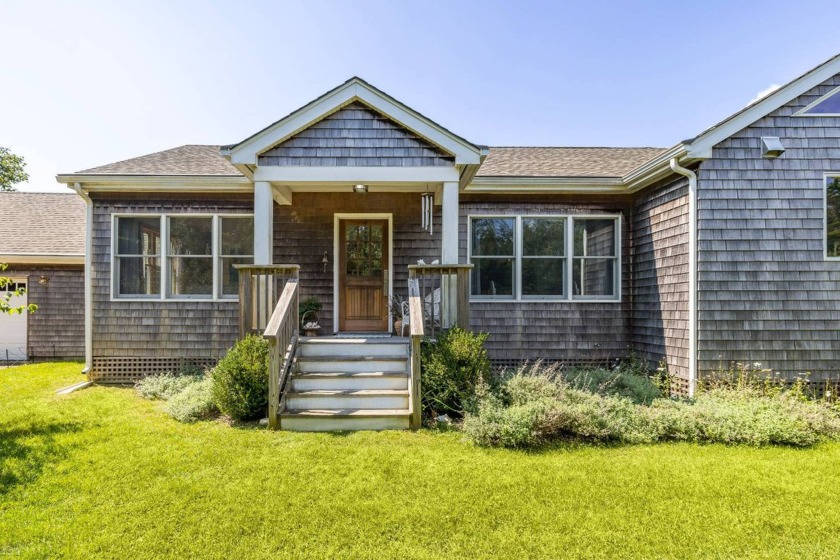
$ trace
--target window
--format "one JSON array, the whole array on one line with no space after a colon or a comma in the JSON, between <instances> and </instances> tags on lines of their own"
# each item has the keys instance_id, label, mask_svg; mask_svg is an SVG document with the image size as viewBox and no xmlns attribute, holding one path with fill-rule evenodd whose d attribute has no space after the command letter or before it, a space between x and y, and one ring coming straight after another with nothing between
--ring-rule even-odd
<instances>
[{"instance_id":1,"label":"window","mask_svg":"<svg viewBox=\"0 0 840 560\"><path fill-rule=\"evenodd\" d=\"M164 215L150 216L118 216L114 218L117 235L114 251L113 293L115 297L132 298L206 299L236 298L238 292L238 274L233 265L253 263L253 220L252 216Z\"/></svg>"},{"instance_id":2,"label":"window","mask_svg":"<svg viewBox=\"0 0 840 560\"><path fill-rule=\"evenodd\" d=\"M840 259L840 175L827 175L825 178L825 241L826 239L825 254L826 258L835 259Z\"/></svg>"},{"instance_id":3,"label":"window","mask_svg":"<svg viewBox=\"0 0 840 560\"><path fill-rule=\"evenodd\" d=\"M514 230L515 222L514 218L477 218L472 221L472 263L474 267L472 274L472 291L473 295L508 298L514 298L514 275L515 263L514 240Z\"/></svg>"},{"instance_id":4,"label":"window","mask_svg":"<svg viewBox=\"0 0 840 560\"><path fill-rule=\"evenodd\" d=\"M796 113L794 116L811 116L815 117L836 116L840 116L840 86L823 96Z\"/></svg>"},{"instance_id":5,"label":"window","mask_svg":"<svg viewBox=\"0 0 840 560\"><path fill-rule=\"evenodd\" d=\"M470 261L474 266L471 275L471 294L476 299L541 300L579 300L618 301L620 296L619 216L532 216L479 216L470 218Z\"/></svg>"},{"instance_id":6,"label":"window","mask_svg":"<svg viewBox=\"0 0 840 560\"><path fill-rule=\"evenodd\" d=\"M616 219L602 219L574 218L574 241L573 292L574 296L584 298L610 298L615 297L617 260L616 245Z\"/></svg>"}]
</instances>

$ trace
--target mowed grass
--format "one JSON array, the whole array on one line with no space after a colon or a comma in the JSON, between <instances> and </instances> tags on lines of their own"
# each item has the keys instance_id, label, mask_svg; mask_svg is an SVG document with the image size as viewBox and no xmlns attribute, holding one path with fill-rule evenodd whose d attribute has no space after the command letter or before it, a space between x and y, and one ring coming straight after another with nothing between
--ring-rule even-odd
<instances>
[{"instance_id":1,"label":"mowed grass","mask_svg":"<svg viewBox=\"0 0 840 560\"><path fill-rule=\"evenodd\" d=\"M77 363L54 363L0 370L0 556L31 558L288 558L471 558L475 557L686 558L832 558L840 555L836 523L840 516L840 444L823 445L812 449L671 445L609 447L569 446L534 452L476 448L462 441L458 433L410 432L331 434L299 434L229 426L216 422L181 425L162 413L158 404L139 399L130 388L96 387L59 397L53 391L82 379Z\"/></svg>"}]
</instances>

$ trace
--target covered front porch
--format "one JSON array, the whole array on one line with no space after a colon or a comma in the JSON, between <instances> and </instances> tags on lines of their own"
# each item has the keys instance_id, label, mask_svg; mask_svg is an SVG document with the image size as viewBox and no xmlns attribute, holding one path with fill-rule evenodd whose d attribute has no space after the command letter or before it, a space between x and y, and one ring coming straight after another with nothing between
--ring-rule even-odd
<instances>
[{"instance_id":1,"label":"covered front porch","mask_svg":"<svg viewBox=\"0 0 840 560\"><path fill-rule=\"evenodd\" d=\"M305 319L300 312L300 301L303 288L299 265L239 265L240 336L257 333L269 343L269 400L268 421L270 428L315 431L358 429L418 429L421 424L421 341L453 326L469 329L469 272L472 265L410 265L407 271L405 312L401 319L407 336L391 336L390 332L342 334L322 337L303 336Z\"/></svg>"}]
</instances>

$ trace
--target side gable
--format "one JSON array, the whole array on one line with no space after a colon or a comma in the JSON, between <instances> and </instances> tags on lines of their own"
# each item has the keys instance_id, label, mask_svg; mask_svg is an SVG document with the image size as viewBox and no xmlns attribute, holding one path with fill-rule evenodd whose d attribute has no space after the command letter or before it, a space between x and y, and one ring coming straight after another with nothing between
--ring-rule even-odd
<instances>
[{"instance_id":1,"label":"side gable","mask_svg":"<svg viewBox=\"0 0 840 560\"><path fill-rule=\"evenodd\" d=\"M276 146L258 155L258 166L348 166L352 167L367 166L454 166L454 157L421 137L359 101L354 101Z\"/></svg>"}]
</instances>

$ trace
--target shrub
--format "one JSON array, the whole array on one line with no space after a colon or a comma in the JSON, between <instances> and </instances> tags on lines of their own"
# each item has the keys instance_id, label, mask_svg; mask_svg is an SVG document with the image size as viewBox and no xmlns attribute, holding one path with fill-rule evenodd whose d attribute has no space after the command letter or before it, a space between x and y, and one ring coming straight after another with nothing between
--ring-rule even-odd
<instances>
[{"instance_id":1,"label":"shrub","mask_svg":"<svg viewBox=\"0 0 840 560\"><path fill-rule=\"evenodd\" d=\"M475 412L465 418L464 431L471 440L480 445L525 447L559 439L637 443L661 441L683 441L757 445L778 444L807 447L825 439L840 439L840 412L829 403L809 401L797 390L774 390L748 385L737 387L719 387L703 393L693 400L654 399L650 405L641 405L624 396L591 392L574 387L553 367L543 368L538 365L521 369L504 380L497 391L481 395Z\"/></svg>"},{"instance_id":2,"label":"shrub","mask_svg":"<svg viewBox=\"0 0 840 560\"><path fill-rule=\"evenodd\" d=\"M632 355L629 360L612 369L602 368L575 368L564 373L564 377L573 387L594 393L623 396L638 404L649 404L662 395L657 383L652 379L645 363Z\"/></svg>"},{"instance_id":3,"label":"shrub","mask_svg":"<svg viewBox=\"0 0 840 560\"><path fill-rule=\"evenodd\" d=\"M194 374L179 375L169 372L160 374L147 376L135 384L135 389L143 398L155 400L168 400L189 386L201 380L203 376Z\"/></svg>"},{"instance_id":4,"label":"shrub","mask_svg":"<svg viewBox=\"0 0 840 560\"><path fill-rule=\"evenodd\" d=\"M164 408L165 412L180 422L193 422L215 416L219 411L213 399L213 378L206 376L188 385L169 399Z\"/></svg>"},{"instance_id":5,"label":"shrub","mask_svg":"<svg viewBox=\"0 0 840 560\"><path fill-rule=\"evenodd\" d=\"M236 420L249 420L263 417L266 413L268 402L268 344L261 338L253 335L249 335L235 344L219 362L212 372L213 383L212 390L213 399L221 412Z\"/></svg>"},{"instance_id":6,"label":"shrub","mask_svg":"<svg viewBox=\"0 0 840 560\"><path fill-rule=\"evenodd\" d=\"M484 333L473 333L456 327L439 335L436 341L424 341L422 348L422 366L421 383L422 407L427 417L442 413L458 417L463 416L465 410L474 405L477 391L480 385L489 381L490 363L484 344L489 335Z\"/></svg>"}]
</instances>

